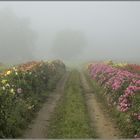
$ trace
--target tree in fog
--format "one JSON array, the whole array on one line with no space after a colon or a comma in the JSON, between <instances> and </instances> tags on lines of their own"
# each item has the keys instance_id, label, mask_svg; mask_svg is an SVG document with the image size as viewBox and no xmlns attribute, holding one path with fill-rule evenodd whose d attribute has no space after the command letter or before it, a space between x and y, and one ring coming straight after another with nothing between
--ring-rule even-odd
<instances>
[{"instance_id":1,"label":"tree in fog","mask_svg":"<svg viewBox=\"0 0 140 140\"><path fill-rule=\"evenodd\" d=\"M55 39L54 38L54 43L52 49L52 51L56 58L62 59L65 60L72 60L77 58L83 51L85 47L86 43L86 39L84 34L80 31L68 30L63 30L65 31L61 31L57 33Z\"/></svg>"},{"instance_id":2,"label":"tree in fog","mask_svg":"<svg viewBox=\"0 0 140 140\"><path fill-rule=\"evenodd\" d=\"M33 59L32 52L32 50L34 46L34 42L36 38L36 36L35 32L31 29L29 19L23 19L16 16L13 11L5 9L5 10L0 11L0 62L11 64L19 63L31 60Z\"/></svg>"}]
</instances>

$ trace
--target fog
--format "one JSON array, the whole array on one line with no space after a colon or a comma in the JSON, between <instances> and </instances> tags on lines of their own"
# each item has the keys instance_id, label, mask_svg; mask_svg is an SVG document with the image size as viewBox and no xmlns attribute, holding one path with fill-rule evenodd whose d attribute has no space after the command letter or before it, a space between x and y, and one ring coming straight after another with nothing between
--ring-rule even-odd
<instances>
[{"instance_id":1,"label":"fog","mask_svg":"<svg viewBox=\"0 0 140 140\"><path fill-rule=\"evenodd\" d=\"M101 2L93 1L94 2L86 1L79 1L75 2L69 1L58 1L49 2L51 1L41 2L37 1L31 2L24 2L26 1L18 2L12 2L8 1L6 2L0 2L0 62L7 64L15 64L24 62L32 60L45 60L60 59L65 62L74 63L90 61L95 60L99 61L102 60L107 60L124 61L134 63L140 63L140 54L139 56L140 48L140 2L126 1L127 2L115 1L111 2L107 1L106 2L100 1Z\"/></svg>"}]
</instances>

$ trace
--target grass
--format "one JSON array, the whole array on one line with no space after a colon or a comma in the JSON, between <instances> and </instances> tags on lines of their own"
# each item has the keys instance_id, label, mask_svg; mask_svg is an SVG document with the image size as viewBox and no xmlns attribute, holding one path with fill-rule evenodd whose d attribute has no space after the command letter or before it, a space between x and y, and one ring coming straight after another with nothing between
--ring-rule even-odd
<instances>
[{"instance_id":1,"label":"grass","mask_svg":"<svg viewBox=\"0 0 140 140\"><path fill-rule=\"evenodd\" d=\"M56 108L54 115L53 113L52 119L50 122L48 133L48 138L90 138L94 137L92 133L92 129L90 128L89 121L89 117L87 112L83 94L82 95L82 90L80 84L80 76L78 71L74 70L71 73L69 78L66 84L63 97Z\"/></svg>"}]
</instances>

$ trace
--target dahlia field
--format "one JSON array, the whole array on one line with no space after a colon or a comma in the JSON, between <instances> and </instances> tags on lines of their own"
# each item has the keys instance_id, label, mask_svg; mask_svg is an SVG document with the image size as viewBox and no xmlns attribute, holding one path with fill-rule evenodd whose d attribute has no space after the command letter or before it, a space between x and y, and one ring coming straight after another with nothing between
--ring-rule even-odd
<instances>
[{"instance_id":1,"label":"dahlia field","mask_svg":"<svg viewBox=\"0 0 140 140\"><path fill-rule=\"evenodd\" d=\"M21 133L23 129L27 127L28 122L30 122L35 113L38 109L40 105L46 98L50 90L51 92L55 87L57 82L62 76L65 72L65 66L62 61L55 60L57 61L48 62L44 62L42 61L38 62L34 61L19 65L11 68L0 73L0 129L0 137L3 138L11 138L20 136Z\"/></svg>"},{"instance_id":2,"label":"dahlia field","mask_svg":"<svg viewBox=\"0 0 140 140\"><path fill-rule=\"evenodd\" d=\"M93 80L97 82L104 91L104 96L105 96L104 100L116 111L118 115L115 117L121 117L120 122L118 122L121 126L125 133L126 137L132 138L136 138L140 137L140 76L139 74L140 70L140 66L132 64L126 64L121 63L119 64L111 62L107 63L97 64L99 63L93 64L88 65L88 69L90 76Z\"/></svg>"}]
</instances>

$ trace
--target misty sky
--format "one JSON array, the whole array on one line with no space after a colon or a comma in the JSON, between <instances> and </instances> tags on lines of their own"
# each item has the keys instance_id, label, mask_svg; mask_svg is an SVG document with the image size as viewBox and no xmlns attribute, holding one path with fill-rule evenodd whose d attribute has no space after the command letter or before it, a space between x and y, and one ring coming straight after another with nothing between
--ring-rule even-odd
<instances>
[{"instance_id":1,"label":"misty sky","mask_svg":"<svg viewBox=\"0 0 140 140\"><path fill-rule=\"evenodd\" d=\"M31 52L33 56L37 59L46 59L59 58L53 51L57 46L54 42L63 31L76 31L80 32L84 36L86 43L80 47L79 54L74 44L71 47L73 51L70 51L71 55L71 61L84 60L101 60L110 59L122 61L133 61L140 62L140 2L128 2L130 1L122 2L117 1L109 2L104 2L100 1L90 2L83 1L75 2L70 1L64 2L60 1L56 2L57 1L49 2L51 1L41 2L10 2L6 2L0 2L0 15L4 15L6 13L11 16L15 15L18 22L14 21L11 25L10 22L12 20L8 20L9 16L6 18L1 18L5 16L0 16L2 23L0 23L1 29L3 24L5 28L14 28L13 31L16 29L13 24L14 23L18 25L25 23L27 26L23 26L24 32L22 31L18 34L15 33L15 40L17 34L17 39L26 38L26 44L24 39L21 41L22 45L17 44L17 46L26 48L30 47ZM8 35L6 39L0 37L0 42L11 40L10 36L7 31ZM63 51L63 47L61 50L61 43L58 45L61 51ZM73 55L74 50L77 51L77 55ZM1 51L3 49L1 45L0 47ZM72 40L71 39L67 41L67 43ZM61 42L65 45L62 40L59 42ZM13 49L16 49L13 44ZM4 23L7 23L6 27ZM1 32L4 34L4 30ZM19 37L21 34L21 38ZM13 34L10 35L13 36ZM65 57L62 58L65 59Z\"/></svg>"}]
</instances>

